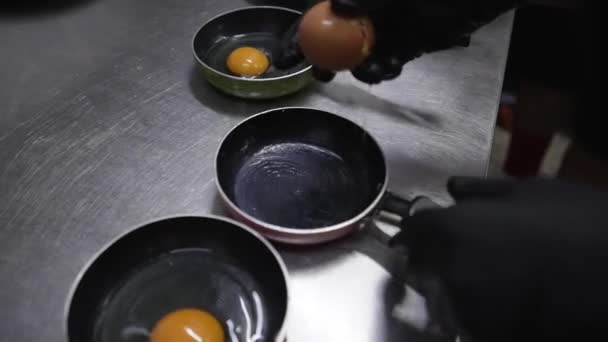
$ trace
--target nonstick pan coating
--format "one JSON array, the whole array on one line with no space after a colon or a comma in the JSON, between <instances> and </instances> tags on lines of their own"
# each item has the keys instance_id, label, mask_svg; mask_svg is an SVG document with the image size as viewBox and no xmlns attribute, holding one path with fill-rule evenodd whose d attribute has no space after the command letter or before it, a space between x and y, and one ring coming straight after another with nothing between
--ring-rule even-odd
<instances>
[{"instance_id":1,"label":"nonstick pan coating","mask_svg":"<svg viewBox=\"0 0 608 342\"><path fill-rule=\"evenodd\" d=\"M382 195L386 181L386 168L383 155L378 145L366 131L349 120L327 112L306 108L286 108L263 113L246 120L229 133L220 147L217 158L218 184L229 200L238 208L254 218L269 224L292 229L311 230L332 226L354 218L369 208Z\"/></svg>"},{"instance_id":2,"label":"nonstick pan coating","mask_svg":"<svg viewBox=\"0 0 608 342\"><path fill-rule=\"evenodd\" d=\"M70 303L67 323L69 342L148 341L150 330L161 317L177 309L193 308L210 312L222 323L227 336L232 336L230 341L248 341L252 338L266 342L282 341L288 302L286 270L276 251L257 234L234 222L212 217L176 217L148 224L129 233L112 244L99 255L86 270L76 287Z\"/></svg>"}]
</instances>

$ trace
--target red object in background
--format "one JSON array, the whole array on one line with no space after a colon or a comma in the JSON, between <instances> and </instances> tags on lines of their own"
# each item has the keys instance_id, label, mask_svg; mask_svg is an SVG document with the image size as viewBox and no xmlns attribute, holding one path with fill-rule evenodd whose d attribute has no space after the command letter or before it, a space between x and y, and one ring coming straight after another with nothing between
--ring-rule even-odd
<instances>
[{"instance_id":1,"label":"red object in background","mask_svg":"<svg viewBox=\"0 0 608 342\"><path fill-rule=\"evenodd\" d=\"M511 132L514 126L514 110L512 104L500 104L498 112L497 125Z\"/></svg>"},{"instance_id":2,"label":"red object in background","mask_svg":"<svg viewBox=\"0 0 608 342\"><path fill-rule=\"evenodd\" d=\"M503 167L506 174L512 177L521 178L532 177L537 175L543 160L546 151L551 141L551 137L538 136L532 135L521 129L516 129L514 122L516 113L514 108L516 104L506 103L502 103L499 108L497 121L497 125L511 133L511 140L508 149L507 158Z\"/></svg>"},{"instance_id":3,"label":"red object in background","mask_svg":"<svg viewBox=\"0 0 608 342\"><path fill-rule=\"evenodd\" d=\"M503 167L504 171L510 176L518 178L522 178L533 177L537 175L544 157L546 151L551 141L551 136L547 137L542 137L531 135L518 131L513 131L506 161Z\"/></svg>"}]
</instances>

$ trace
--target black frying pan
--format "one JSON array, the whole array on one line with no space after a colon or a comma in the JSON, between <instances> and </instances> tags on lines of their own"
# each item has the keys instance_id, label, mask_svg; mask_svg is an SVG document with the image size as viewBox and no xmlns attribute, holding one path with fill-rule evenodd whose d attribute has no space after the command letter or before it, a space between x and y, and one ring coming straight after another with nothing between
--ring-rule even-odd
<instances>
[{"instance_id":1,"label":"black frying pan","mask_svg":"<svg viewBox=\"0 0 608 342\"><path fill-rule=\"evenodd\" d=\"M220 193L232 214L238 219L259 230L268 237L282 242L302 244L324 242L338 238L364 226L369 218L380 209L390 211L403 217L409 215L414 202L407 201L386 192L388 175L384 156L376 140L358 125L338 115L310 108L285 108L267 111L251 117L239 124L223 139L216 158L217 184Z\"/></svg>"},{"instance_id":2,"label":"black frying pan","mask_svg":"<svg viewBox=\"0 0 608 342\"><path fill-rule=\"evenodd\" d=\"M250 341L253 334L260 337L259 342L283 342L285 318L288 304L288 295L285 266L272 246L252 230L232 221L213 217L176 217L150 223L121 237L107 247L92 261L76 284L68 310L67 333L70 342L94 342L149 341L150 330L161 317L177 309L193 308L210 312L222 323L227 342Z\"/></svg>"},{"instance_id":3,"label":"black frying pan","mask_svg":"<svg viewBox=\"0 0 608 342\"><path fill-rule=\"evenodd\" d=\"M223 13L211 19L200 28L193 37L192 45L194 56L200 67L201 73L213 86L227 93L241 98L258 99L266 99L279 97L298 91L312 82L312 67L304 61L288 69L277 69L272 62L272 51L279 43L281 37L290 26L301 17L301 13L287 8L267 6L257 6L238 9ZM242 77L233 74L227 69L226 60L232 51L242 46L250 46L258 49L265 53L270 60L270 67L264 74L254 78Z\"/></svg>"}]
</instances>

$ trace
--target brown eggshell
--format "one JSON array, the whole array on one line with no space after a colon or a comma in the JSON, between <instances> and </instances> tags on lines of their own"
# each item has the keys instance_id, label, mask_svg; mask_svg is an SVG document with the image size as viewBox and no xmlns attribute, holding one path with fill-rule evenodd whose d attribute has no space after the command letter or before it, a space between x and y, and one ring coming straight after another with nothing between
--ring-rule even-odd
<instances>
[{"instance_id":1,"label":"brown eggshell","mask_svg":"<svg viewBox=\"0 0 608 342\"><path fill-rule=\"evenodd\" d=\"M334 14L328 1L324 1L312 7L303 17L298 32L298 42L301 49L308 62L321 68L329 70L338 71L351 69L362 63L369 55L375 41L373 23L366 17L341 17Z\"/></svg>"}]
</instances>

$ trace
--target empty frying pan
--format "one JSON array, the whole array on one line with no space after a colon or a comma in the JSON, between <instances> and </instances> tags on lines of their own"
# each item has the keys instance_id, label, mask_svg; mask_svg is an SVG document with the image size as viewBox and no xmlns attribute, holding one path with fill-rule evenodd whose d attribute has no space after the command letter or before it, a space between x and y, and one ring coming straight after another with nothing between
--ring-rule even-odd
<instances>
[{"instance_id":1,"label":"empty frying pan","mask_svg":"<svg viewBox=\"0 0 608 342\"><path fill-rule=\"evenodd\" d=\"M256 232L234 221L213 217L174 217L150 223L121 237L100 252L86 269L76 284L69 305L67 319L67 335L70 342L172 341L185 340L180 334L188 333L192 340L236 342L262 341L283 342L285 337L284 326L288 303L288 293L285 266L275 249Z\"/></svg>"},{"instance_id":2,"label":"empty frying pan","mask_svg":"<svg viewBox=\"0 0 608 342\"><path fill-rule=\"evenodd\" d=\"M283 108L268 111L252 116L239 124L229 132L220 145L216 158L217 185L221 196L233 216L258 230L271 239L287 243L304 244L324 242L336 239L365 226L368 219L380 210L385 210L404 217L409 215L413 207L429 202L426 198L409 201L387 192L388 173L383 152L373 137L360 126L340 116L325 111L308 108Z\"/></svg>"}]
</instances>

